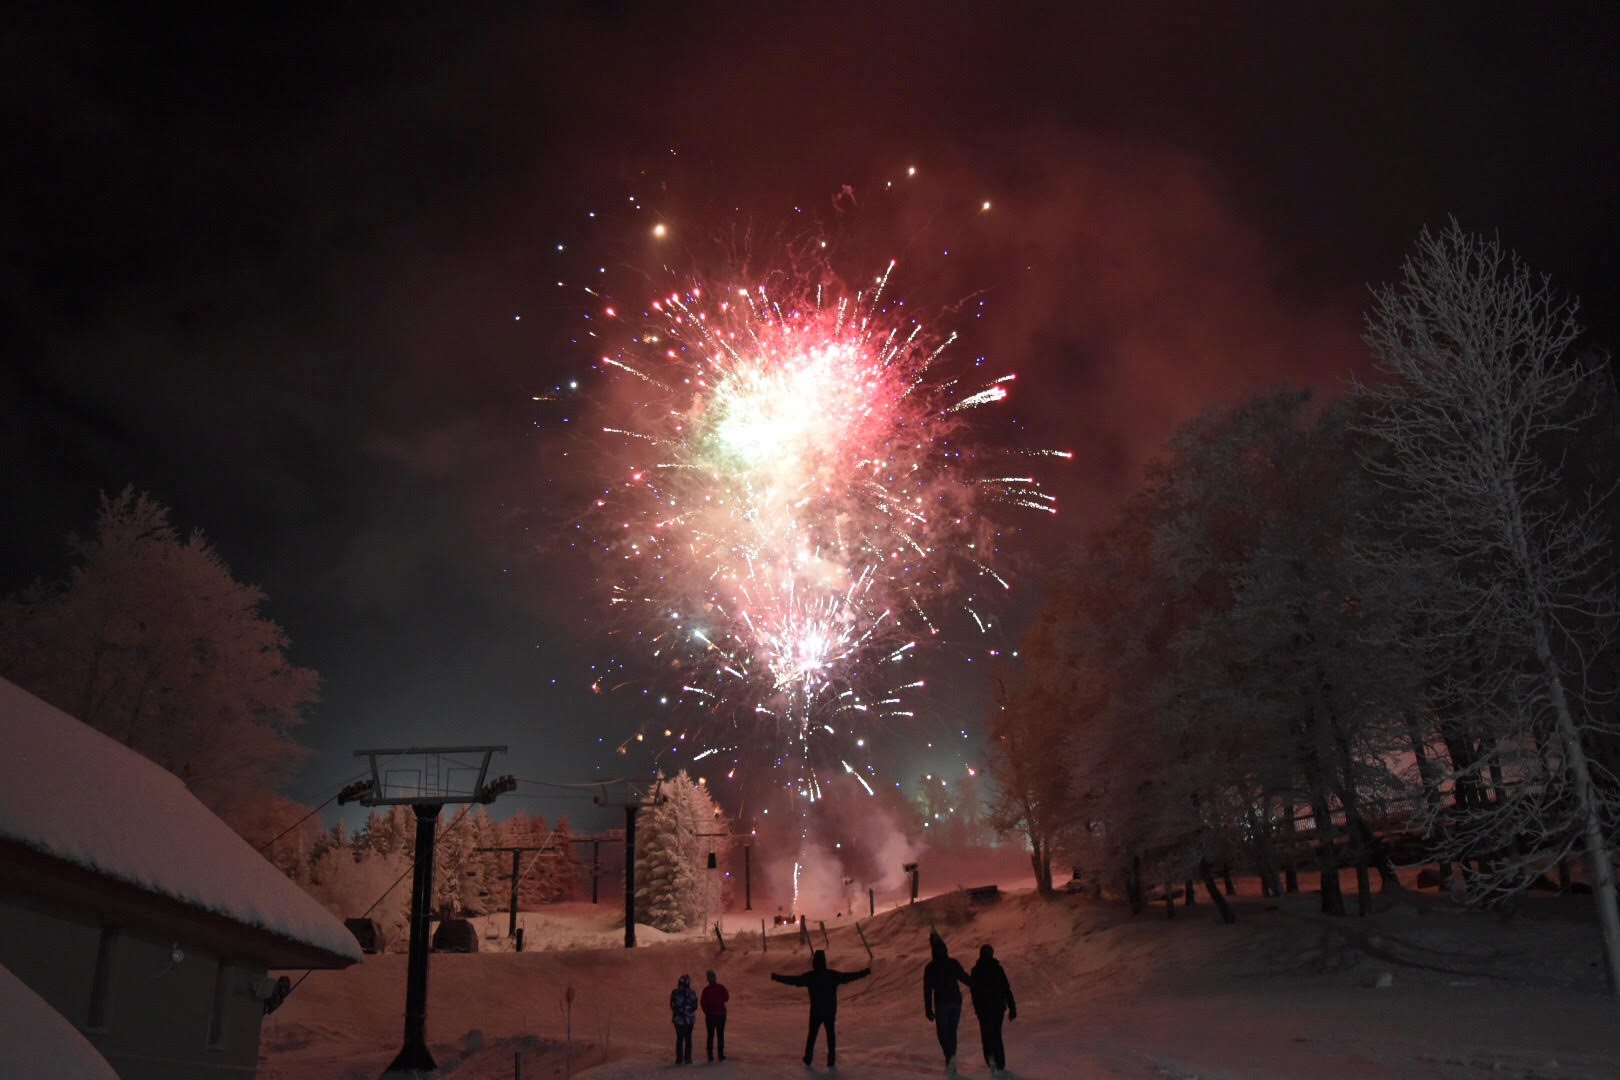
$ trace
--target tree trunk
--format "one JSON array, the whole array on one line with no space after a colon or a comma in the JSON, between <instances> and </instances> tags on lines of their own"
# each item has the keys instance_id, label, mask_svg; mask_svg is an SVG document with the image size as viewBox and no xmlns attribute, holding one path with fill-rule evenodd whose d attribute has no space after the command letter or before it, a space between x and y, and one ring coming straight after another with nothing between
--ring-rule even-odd
<instances>
[{"instance_id":1,"label":"tree trunk","mask_svg":"<svg viewBox=\"0 0 1620 1080\"><path fill-rule=\"evenodd\" d=\"M1616 881L1596 790L1578 728L1573 719L1566 697L1560 666L1553 654L1545 622L1538 620L1536 631L1536 653L1548 681L1564 756L1574 774L1576 809L1582 824L1594 899L1596 904L1611 993L1620 994L1620 909L1617 905Z\"/></svg>"},{"instance_id":2,"label":"tree trunk","mask_svg":"<svg viewBox=\"0 0 1620 1080\"><path fill-rule=\"evenodd\" d=\"M1324 914L1342 916L1346 914L1339 878L1339 866L1335 844L1335 834L1325 788L1318 769L1308 763L1306 770L1307 780L1310 790L1311 806L1317 834L1317 854L1321 892L1321 909Z\"/></svg>"},{"instance_id":3,"label":"tree trunk","mask_svg":"<svg viewBox=\"0 0 1620 1080\"><path fill-rule=\"evenodd\" d=\"M1142 883L1140 861L1139 856L1133 856L1130 867L1127 872L1127 894L1132 914L1139 915L1145 910L1145 896Z\"/></svg>"},{"instance_id":4,"label":"tree trunk","mask_svg":"<svg viewBox=\"0 0 1620 1080\"><path fill-rule=\"evenodd\" d=\"M1270 811L1270 796L1262 794L1261 812L1257 814L1251 800L1244 798L1244 811L1255 846L1257 871L1261 882L1262 895L1281 896L1281 887L1277 880L1275 864L1272 853ZM1230 866L1225 869L1227 885L1231 885Z\"/></svg>"},{"instance_id":5,"label":"tree trunk","mask_svg":"<svg viewBox=\"0 0 1620 1080\"><path fill-rule=\"evenodd\" d=\"M1184 881L1184 906L1191 907L1195 905L1194 884L1193 880L1189 878Z\"/></svg>"},{"instance_id":6,"label":"tree trunk","mask_svg":"<svg viewBox=\"0 0 1620 1080\"><path fill-rule=\"evenodd\" d=\"M1358 895L1357 899L1358 917L1366 917L1372 912L1370 878L1365 857L1358 856L1355 866Z\"/></svg>"},{"instance_id":7,"label":"tree trunk","mask_svg":"<svg viewBox=\"0 0 1620 1080\"><path fill-rule=\"evenodd\" d=\"M1173 920L1175 916L1174 894L1172 882L1166 881L1164 884L1166 917Z\"/></svg>"},{"instance_id":8,"label":"tree trunk","mask_svg":"<svg viewBox=\"0 0 1620 1080\"><path fill-rule=\"evenodd\" d=\"M1211 868L1206 860L1201 866L1201 875L1207 892L1218 911L1224 924L1229 925L1234 924L1236 920L1231 906L1217 889Z\"/></svg>"},{"instance_id":9,"label":"tree trunk","mask_svg":"<svg viewBox=\"0 0 1620 1080\"><path fill-rule=\"evenodd\" d=\"M1223 865L1221 873L1225 895L1230 897L1236 895L1236 891L1230 865Z\"/></svg>"},{"instance_id":10,"label":"tree trunk","mask_svg":"<svg viewBox=\"0 0 1620 1080\"><path fill-rule=\"evenodd\" d=\"M1347 832L1357 843L1364 855L1358 862L1358 878L1366 872L1365 857L1369 856L1376 860L1381 882L1381 892L1399 891L1401 887L1392 862L1382 841L1367 825L1361 813L1360 793L1355 774L1355 764L1348 736L1337 714L1330 703L1326 703L1335 750L1338 760L1340 780L1338 795L1345 814Z\"/></svg>"},{"instance_id":11,"label":"tree trunk","mask_svg":"<svg viewBox=\"0 0 1620 1080\"><path fill-rule=\"evenodd\" d=\"M1286 822L1287 839L1283 853L1285 887L1287 894L1296 894L1300 891L1295 860L1296 856L1298 836L1295 805L1291 791L1285 795L1283 805L1283 815Z\"/></svg>"},{"instance_id":12,"label":"tree trunk","mask_svg":"<svg viewBox=\"0 0 1620 1080\"><path fill-rule=\"evenodd\" d=\"M1031 835L1031 862L1038 895L1051 896L1054 892L1051 876L1051 856L1049 844Z\"/></svg>"}]
</instances>

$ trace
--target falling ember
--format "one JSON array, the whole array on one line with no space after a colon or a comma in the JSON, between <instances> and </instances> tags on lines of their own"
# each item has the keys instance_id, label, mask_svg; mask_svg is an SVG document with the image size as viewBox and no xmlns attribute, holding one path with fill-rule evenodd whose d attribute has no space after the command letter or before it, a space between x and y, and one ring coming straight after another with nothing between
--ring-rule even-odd
<instances>
[{"instance_id":1,"label":"falling ember","mask_svg":"<svg viewBox=\"0 0 1620 1080\"><path fill-rule=\"evenodd\" d=\"M989 563L998 535L990 514L1000 505L1050 511L1051 498L1031 475L1009 475L1008 453L1051 457L1063 452L987 450L972 445L971 411L1006 399L1013 374L972 387L947 369L952 335L938 336L883 299L893 263L862 292L832 282L780 291L761 283L675 290L647 301L645 325L629 326L626 302L616 305L624 343L600 357L603 373L617 383L612 414L599 417L612 467L589 516L609 593L664 663L673 656L687 702L744 731L745 744L794 770L784 783L812 802L822 796L817 765L838 766L872 791L836 744L865 747L864 732L850 732L852 718L869 725L911 716L901 692L922 686L906 662L920 640L935 638L941 606L971 607L961 588L982 576L1008 584Z\"/></svg>"}]
</instances>

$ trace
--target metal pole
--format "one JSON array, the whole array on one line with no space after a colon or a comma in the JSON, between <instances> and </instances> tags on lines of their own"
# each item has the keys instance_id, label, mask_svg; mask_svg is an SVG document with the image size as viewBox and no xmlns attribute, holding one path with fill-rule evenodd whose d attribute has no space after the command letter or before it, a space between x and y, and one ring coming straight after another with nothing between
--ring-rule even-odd
<instances>
[{"instance_id":1,"label":"metal pole","mask_svg":"<svg viewBox=\"0 0 1620 1080\"><path fill-rule=\"evenodd\" d=\"M744 849L745 891L745 910L751 910L751 845L745 845Z\"/></svg>"},{"instance_id":2,"label":"metal pole","mask_svg":"<svg viewBox=\"0 0 1620 1080\"><path fill-rule=\"evenodd\" d=\"M598 891L600 870L600 839L594 839L593 844L592 894L592 903L596 905L599 901L599 895Z\"/></svg>"},{"instance_id":3,"label":"metal pole","mask_svg":"<svg viewBox=\"0 0 1620 1080\"><path fill-rule=\"evenodd\" d=\"M511 886L510 895L509 938L516 936L517 924L517 909L519 894L520 849L514 847L512 854Z\"/></svg>"},{"instance_id":4,"label":"metal pole","mask_svg":"<svg viewBox=\"0 0 1620 1080\"><path fill-rule=\"evenodd\" d=\"M639 807L634 805L625 806L626 818L625 849L625 918L624 939L626 948L634 948L636 944L635 925L635 847L637 818Z\"/></svg>"},{"instance_id":5,"label":"metal pole","mask_svg":"<svg viewBox=\"0 0 1620 1080\"><path fill-rule=\"evenodd\" d=\"M436 827L442 803L415 804L416 824L415 854L411 903L409 953L408 957L404 1044L388 1072L433 1072L437 1067L425 1043L425 1017L429 951L429 928L431 917L434 854Z\"/></svg>"}]
</instances>

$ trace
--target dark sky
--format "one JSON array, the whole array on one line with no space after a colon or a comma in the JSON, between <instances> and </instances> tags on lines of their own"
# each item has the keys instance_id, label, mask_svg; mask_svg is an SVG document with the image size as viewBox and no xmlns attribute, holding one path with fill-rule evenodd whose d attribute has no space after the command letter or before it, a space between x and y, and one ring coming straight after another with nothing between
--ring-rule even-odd
<instances>
[{"instance_id":1,"label":"dark sky","mask_svg":"<svg viewBox=\"0 0 1620 1080\"><path fill-rule=\"evenodd\" d=\"M838 229L852 271L897 254L900 287L938 304L973 293L989 300L971 343L1020 376L1022 431L1080 455L1057 483L1065 513L1029 550L1051 552L1107 511L1169 428L1203 408L1280 380L1334 387L1361 362L1356 325L1366 282L1388 278L1419 227L1450 215L1501 236L1584 300L1593 343L1611 348L1620 334L1614 179L1620 166L1617 18L1607 5L1355 5L1076 6L1070 14L1004 5L464 5L442 15L382 22L344 4L314 16L102 11L62 4L8 12L0 40L6 142L0 292L7 342L0 370L0 588L62 573L67 532L89 527L97 491L135 483L209 535L241 578L263 584L301 662L321 671L325 693L300 737L317 751L290 793L317 802L347 773L352 746L420 741L509 741L520 775L569 780L622 769L609 751L645 714L634 697L592 698L588 666L612 651L592 626L588 570L541 536L578 494L555 470L560 417L530 399L562 379L587 376L591 351L577 344L579 304L553 287L599 257L620 266L669 257L645 248L654 214L693 249L737 228L793 228L801 218ZM940 694L908 745L975 722L982 678L965 674L966 696ZM925 752L888 750L905 774L972 752ZM859 210L836 214L832 196L848 183ZM1036 596L1028 573L1015 612Z\"/></svg>"}]
</instances>

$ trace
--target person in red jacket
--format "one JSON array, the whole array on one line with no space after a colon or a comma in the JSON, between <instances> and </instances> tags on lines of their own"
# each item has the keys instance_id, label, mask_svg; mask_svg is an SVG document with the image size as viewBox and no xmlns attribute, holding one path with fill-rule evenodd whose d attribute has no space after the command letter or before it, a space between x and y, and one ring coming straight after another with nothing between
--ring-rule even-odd
<instances>
[{"instance_id":1,"label":"person in red jacket","mask_svg":"<svg viewBox=\"0 0 1620 1080\"><path fill-rule=\"evenodd\" d=\"M725 1061L725 1029L729 994L725 986L718 982L716 973L711 970L706 972L707 984L701 992L700 1003L705 1020L707 1041L707 1058L711 1061L715 1060L718 1049L718 1060Z\"/></svg>"}]
</instances>

